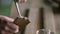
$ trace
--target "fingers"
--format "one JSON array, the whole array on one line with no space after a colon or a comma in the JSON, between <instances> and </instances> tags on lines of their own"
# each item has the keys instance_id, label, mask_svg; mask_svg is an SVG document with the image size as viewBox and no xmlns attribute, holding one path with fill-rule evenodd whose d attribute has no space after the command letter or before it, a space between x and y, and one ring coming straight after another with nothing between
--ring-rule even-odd
<instances>
[{"instance_id":1,"label":"fingers","mask_svg":"<svg viewBox=\"0 0 60 34\"><path fill-rule=\"evenodd\" d=\"M3 31L5 30L1 31L1 34L14 34L8 31Z\"/></svg>"},{"instance_id":2,"label":"fingers","mask_svg":"<svg viewBox=\"0 0 60 34\"><path fill-rule=\"evenodd\" d=\"M17 33L19 31L19 27L16 25L12 23L8 23L8 27L11 28L9 30L14 33Z\"/></svg>"},{"instance_id":3,"label":"fingers","mask_svg":"<svg viewBox=\"0 0 60 34\"><path fill-rule=\"evenodd\" d=\"M4 31L1 31L1 33L5 34L4 33L10 33L11 32L11 33L17 33L19 31L19 27L13 23L14 22L14 19L8 17L0 15L0 19L2 19L8 22L6 24L4 24L5 22L4 23L0 23L1 25L0 26L5 28L4 29L1 28ZM1 21L0 21L1 22ZM12 23L11 23L12 22ZM3 26L4 25L4 26Z\"/></svg>"},{"instance_id":4,"label":"fingers","mask_svg":"<svg viewBox=\"0 0 60 34\"><path fill-rule=\"evenodd\" d=\"M19 32L19 27L16 25L12 23L8 23L8 25L5 25L4 29L1 30L1 33L17 33ZM2 31L3 31L4 32L2 32Z\"/></svg>"},{"instance_id":5,"label":"fingers","mask_svg":"<svg viewBox=\"0 0 60 34\"><path fill-rule=\"evenodd\" d=\"M0 15L0 18L6 20L8 22L13 22L14 20L14 19L4 16Z\"/></svg>"},{"instance_id":6,"label":"fingers","mask_svg":"<svg viewBox=\"0 0 60 34\"><path fill-rule=\"evenodd\" d=\"M19 31L19 27L16 25L12 23L7 23L9 24L4 27L5 30L2 30L1 33L4 34L9 34L18 33Z\"/></svg>"}]
</instances>

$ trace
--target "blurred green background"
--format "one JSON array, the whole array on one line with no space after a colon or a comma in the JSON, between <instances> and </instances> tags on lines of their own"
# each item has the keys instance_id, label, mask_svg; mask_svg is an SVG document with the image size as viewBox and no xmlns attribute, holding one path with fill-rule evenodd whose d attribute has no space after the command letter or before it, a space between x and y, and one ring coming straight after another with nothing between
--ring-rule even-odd
<instances>
[{"instance_id":1,"label":"blurred green background","mask_svg":"<svg viewBox=\"0 0 60 34\"><path fill-rule=\"evenodd\" d=\"M0 15L2 15L9 16L10 14L10 12L12 0L0 0Z\"/></svg>"}]
</instances>

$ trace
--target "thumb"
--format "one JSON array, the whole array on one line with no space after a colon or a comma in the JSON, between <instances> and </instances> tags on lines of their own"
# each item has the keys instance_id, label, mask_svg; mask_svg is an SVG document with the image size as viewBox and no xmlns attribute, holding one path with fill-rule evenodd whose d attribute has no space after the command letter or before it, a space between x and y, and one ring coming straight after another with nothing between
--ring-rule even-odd
<instances>
[{"instance_id":1,"label":"thumb","mask_svg":"<svg viewBox=\"0 0 60 34\"><path fill-rule=\"evenodd\" d=\"M13 22L15 20L12 18L8 18L10 17L0 15L0 18L6 20L8 22Z\"/></svg>"}]
</instances>

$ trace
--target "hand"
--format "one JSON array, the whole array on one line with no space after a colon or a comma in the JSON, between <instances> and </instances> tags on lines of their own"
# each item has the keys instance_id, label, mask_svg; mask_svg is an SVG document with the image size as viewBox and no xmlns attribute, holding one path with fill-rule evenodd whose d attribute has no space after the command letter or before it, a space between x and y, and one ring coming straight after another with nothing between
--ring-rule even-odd
<instances>
[{"instance_id":1,"label":"hand","mask_svg":"<svg viewBox=\"0 0 60 34\"><path fill-rule=\"evenodd\" d=\"M1 34L13 34L13 33L17 33L19 31L19 27L13 23L14 19L5 16L0 15L0 19L5 20L7 22L6 25L3 26L2 27L4 27L4 29L1 30L0 32L1 32ZM1 23L0 23L1 24ZM3 25L3 24L2 25ZM1 26L1 25L0 25ZM5 30L4 30L5 29Z\"/></svg>"}]
</instances>

